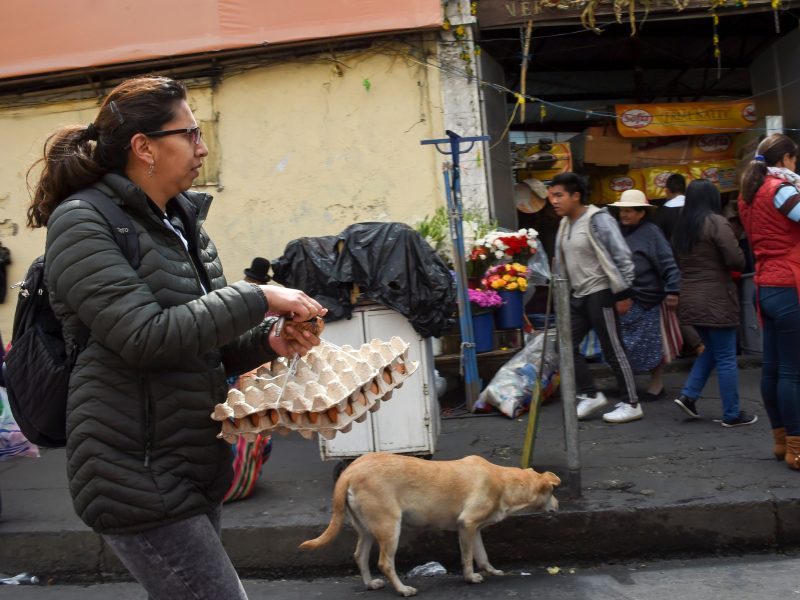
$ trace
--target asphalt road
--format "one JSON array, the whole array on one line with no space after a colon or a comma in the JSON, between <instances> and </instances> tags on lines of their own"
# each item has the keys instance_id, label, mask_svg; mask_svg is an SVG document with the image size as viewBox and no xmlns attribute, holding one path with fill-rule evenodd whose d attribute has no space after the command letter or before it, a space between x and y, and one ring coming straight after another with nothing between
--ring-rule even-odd
<instances>
[{"instance_id":1,"label":"asphalt road","mask_svg":"<svg viewBox=\"0 0 800 600\"><path fill-rule=\"evenodd\" d=\"M468 585L455 575L406 579L406 583L419 589L419 597L436 599L533 598L540 600L671 600L678 598L693 600L757 600L800 598L800 554L773 554L730 557L679 559L652 562L573 566L564 565L541 566L513 570L503 577L488 578L484 584ZM351 577L308 580L247 580L245 584L250 600L311 600L316 597L331 600L361 598L378 600L397 597L392 590L364 591L359 578ZM110 583L90 586L67 585L0 587L0 599L31 600L95 600L111 598L115 600L145 600L146 594L134 583Z\"/></svg>"}]
</instances>

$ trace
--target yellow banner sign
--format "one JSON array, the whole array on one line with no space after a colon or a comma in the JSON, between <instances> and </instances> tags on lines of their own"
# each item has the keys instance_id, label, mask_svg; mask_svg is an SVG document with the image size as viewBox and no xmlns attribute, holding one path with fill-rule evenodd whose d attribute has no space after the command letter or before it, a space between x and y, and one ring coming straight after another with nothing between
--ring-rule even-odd
<instances>
[{"instance_id":1,"label":"yellow banner sign","mask_svg":"<svg viewBox=\"0 0 800 600\"><path fill-rule=\"evenodd\" d=\"M620 135L626 137L677 136L688 135L715 134L745 130L753 126L756 120L755 105L750 101L727 102L670 103L660 104L624 104L616 105L617 127Z\"/></svg>"}]
</instances>

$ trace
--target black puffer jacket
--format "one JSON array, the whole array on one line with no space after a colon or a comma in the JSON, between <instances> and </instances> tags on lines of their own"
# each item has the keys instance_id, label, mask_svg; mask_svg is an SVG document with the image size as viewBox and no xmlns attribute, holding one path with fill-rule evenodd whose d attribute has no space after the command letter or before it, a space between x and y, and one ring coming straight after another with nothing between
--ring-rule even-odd
<instances>
[{"instance_id":1,"label":"black puffer jacket","mask_svg":"<svg viewBox=\"0 0 800 600\"><path fill-rule=\"evenodd\" d=\"M69 485L77 514L100 534L138 532L209 511L222 500L231 478L231 447L216 438L220 425L209 418L215 404L224 401L227 391L225 374L244 372L275 357L260 326L267 308L263 294L252 284L241 282L226 287L216 248L202 228L211 200L209 195L187 192L170 201L184 225L190 249L155 214L142 190L122 175L110 174L98 185L130 215L139 237L141 265L135 272L121 252L102 216L75 194L56 208L47 225L46 277L54 310L62 321L67 342L78 337L83 323L91 335L72 372L67 410L67 450ZM210 293L202 292L200 270L204 268Z\"/></svg>"}]
</instances>

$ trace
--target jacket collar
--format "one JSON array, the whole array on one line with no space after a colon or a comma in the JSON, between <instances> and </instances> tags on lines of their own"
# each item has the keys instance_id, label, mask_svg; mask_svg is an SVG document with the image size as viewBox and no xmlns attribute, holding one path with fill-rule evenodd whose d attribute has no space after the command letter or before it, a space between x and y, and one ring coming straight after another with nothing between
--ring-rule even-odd
<instances>
[{"instance_id":1,"label":"jacket collar","mask_svg":"<svg viewBox=\"0 0 800 600\"><path fill-rule=\"evenodd\" d=\"M158 220L149 207L149 199L142 189L129 179L120 173L112 172L105 175L97 185L103 191L118 198L123 204L142 215ZM202 226L207 216L213 197L206 193L186 191L180 194L175 198L183 213L193 221L195 227L199 230Z\"/></svg>"}]
</instances>

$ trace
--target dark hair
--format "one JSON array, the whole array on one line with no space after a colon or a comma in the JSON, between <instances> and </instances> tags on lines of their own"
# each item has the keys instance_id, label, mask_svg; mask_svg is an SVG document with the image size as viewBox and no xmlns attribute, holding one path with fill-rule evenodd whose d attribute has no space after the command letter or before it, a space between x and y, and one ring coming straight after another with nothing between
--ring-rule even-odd
<instances>
[{"instance_id":1,"label":"dark hair","mask_svg":"<svg viewBox=\"0 0 800 600\"><path fill-rule=\"evenodd\" d=\"M131 138L137 133L157 130L174 118L177 103L186 99L186 90L182 83L166 77L140 77L127 80L112 90L105 99L94 122L87 126L65 126L49 136L45 143L44 156L28 169L27 179L40 162L43 166L38 180L33 187L31 204L27 212L27 225L32 228L46 226L52 211L68 196L99 181L106 172L123 170L127 164Z\"/></svg>"},{"instance_id":2,"label":"dark hair","mask_svg":"<svg viewBox=\"0 0 800 600\"><path fill-rule=\"evenodd\" d=\"M677 254L690 254L694 245L700 238L705 222L711 214L721 214L721 202L719 190L710 180L700 179L691 182L688 186L686 192L685 204L676 223L673 234L672 243Z\"/></svg>"},{"instance_id":3,"label":"dark hair","mask_svg":"<svg viewBox=\"0 0 800 600\"><path fill-rule=\"evenodd\" d=\"M668 191L675 194L684 194L686 190L686 180L684 176L678 173L673 173L666 179L665 186Z\"/></svg>"},{"instance_id":4,"label":"dark hair","mask_svg":"<svg viewBox=\"0 0 800 600\"><path fill-rule=\"evenodd\" d=\"M588 204L587 189L586 185L582 177L574 173L568 172L557 174L552 180L549 187L557 186L561 186L571 195L576 193L580 193L580 202L583 204Z\"/></svg>"},{"instance_id":5,"label":"dark hair","mask_svg":"<svg viewBox=\"0 0 800 600\"><path fill-rule=\"evenodd\" d=\"M796 156L798 147L796 143L784 134L774 133L762 140L756 151L756 157L746 166L741 179L741 194L744 202L751 204L758 190L763 184L768 172L767 167L774 166L782 160L785 155Z\"/></svg>"}]
</instances>

